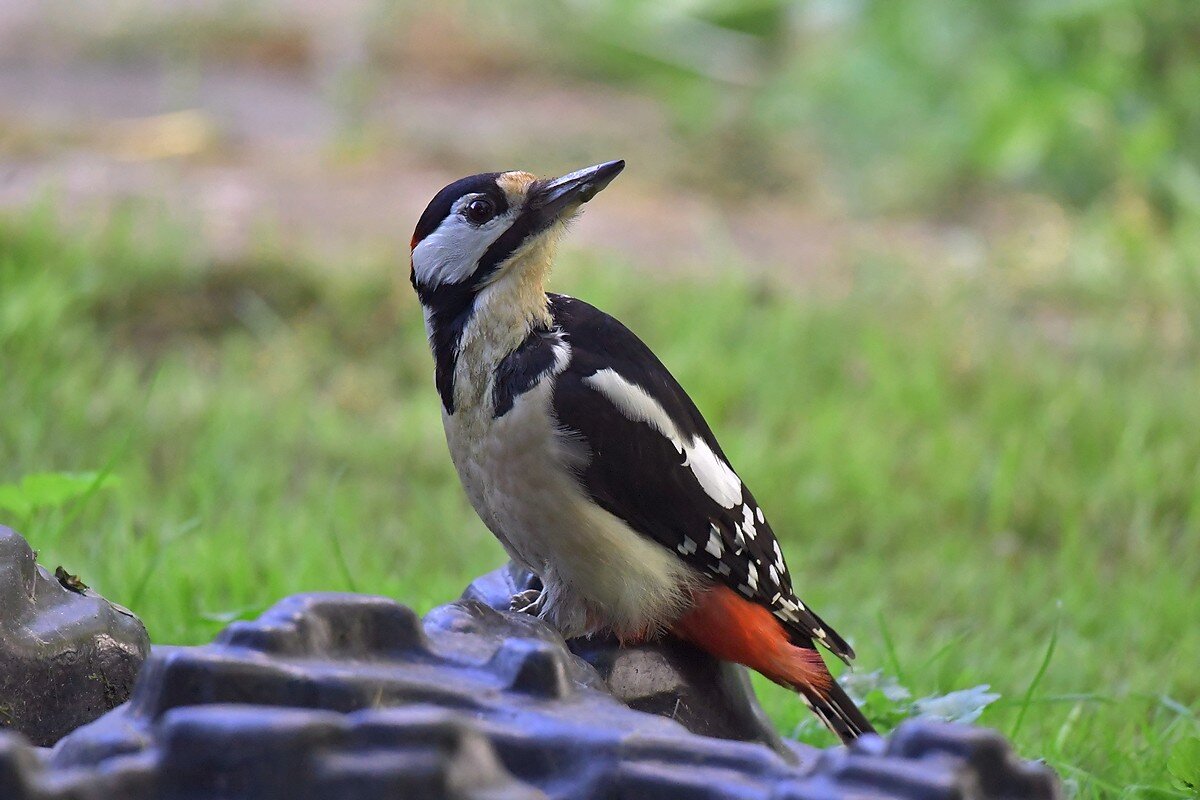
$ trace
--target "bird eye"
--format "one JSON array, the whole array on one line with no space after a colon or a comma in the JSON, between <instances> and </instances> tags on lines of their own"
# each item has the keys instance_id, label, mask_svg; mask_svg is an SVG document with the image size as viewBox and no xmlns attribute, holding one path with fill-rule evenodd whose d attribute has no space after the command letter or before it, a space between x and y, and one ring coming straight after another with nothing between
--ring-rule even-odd
<instances>
[{"instance_id":1,"label":"bird eye","mask_svg":"<svg viewBox=\"0 0 1200 800\"><path fill-rule=\"evenodd\" d=\"M486 198L476 198L467 204L463 211L465 218L470 222L476 225L480 225L491 219L495 213L495 208L493 202Z\"/></svg>"}]
</instances>

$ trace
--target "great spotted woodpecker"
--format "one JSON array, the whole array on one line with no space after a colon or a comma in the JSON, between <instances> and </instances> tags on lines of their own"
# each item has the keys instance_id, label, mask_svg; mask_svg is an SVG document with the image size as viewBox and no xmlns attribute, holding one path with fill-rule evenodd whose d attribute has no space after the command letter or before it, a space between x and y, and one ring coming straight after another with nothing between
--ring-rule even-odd
<instances>
[{"instance_id":1,"label":"great spotted woodpecker","mask_svg":"<svg viewBox=\"0 0 1200 800\"><path fill-rule=\"evenodd\" d=\"M855 655L848 644L794 594L784 556L761 507L735 473L695 404L650 349L616 319L577 299L543 290L561 235L580 208L623 170L624 161L611 161L545 181L523 171L481 174L461 179L440 190L419 219L411 244L411 281L422 304L450 454L473 507L515 561L540 577L543 587L536 597L515 598L513 603L549 622L569 637L610 629L626 644L670 632L723 659L741 663L798 692L823 722L845 742L874 729L831 676L815 644L848 662Z\"/></svg>"}]
</instances>

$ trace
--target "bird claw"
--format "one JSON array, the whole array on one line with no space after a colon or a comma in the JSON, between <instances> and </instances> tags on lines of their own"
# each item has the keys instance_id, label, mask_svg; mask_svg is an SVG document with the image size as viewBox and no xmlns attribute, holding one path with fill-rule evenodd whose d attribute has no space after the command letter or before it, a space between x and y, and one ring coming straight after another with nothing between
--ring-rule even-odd
<instances>
[{"instance_id":1,"label":"bird claw","mask_svg":"<svg viewBox=\"0 0 1200 800\"><path fill-rule=\"evenodd\" d=\"M520 613L538 616L543 608L544 594L540 588L530 588L513 595L510 600L510 610Z\"/></svg>"}]
</instances>

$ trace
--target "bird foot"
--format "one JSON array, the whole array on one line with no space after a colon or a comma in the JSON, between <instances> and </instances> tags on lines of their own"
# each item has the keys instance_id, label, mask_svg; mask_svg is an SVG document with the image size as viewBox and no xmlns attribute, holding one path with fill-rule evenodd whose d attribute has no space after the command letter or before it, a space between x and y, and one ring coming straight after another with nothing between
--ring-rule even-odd
<instances>
[{"instance_id":1,"label":"bird foot","mask_svg":"<svg viewBox=\"0 0 1200 800\"><path fill-rule=\"evenodd\" d=\"M530 588L513 595L510 600L510 610L520 613L538 616L542 609L544 601L544 593L541 588Z\"/></svg>"}]
</instances>

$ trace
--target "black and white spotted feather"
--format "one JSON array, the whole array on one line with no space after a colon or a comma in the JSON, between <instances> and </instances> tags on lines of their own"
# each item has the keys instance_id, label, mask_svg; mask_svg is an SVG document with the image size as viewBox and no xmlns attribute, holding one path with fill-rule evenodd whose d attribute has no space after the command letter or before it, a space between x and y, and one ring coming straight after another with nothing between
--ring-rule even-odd
<instances>
[{"instance_id":1,"label":"black and white spotted feather","mask_svg":"<svg viewBox=\"0 0 1200 800\"><path fill-rule=\"evenodd\" d=\"M756 499L734 474L713 434L690 398L652 351L619 321L578 299L552 294L549 298L553 329L533 331L523 346L511 353L497 372L493 402L498 417L512 406L512 398L533 384L554 362L551 351L563 341L570 347L570 361L555 380L551 405L560 427L586 444L589 456L578 477L589 498L635 530L676 553L689 564L772 611L799 645L815 640L845 661L855 657L852 648L797 597L780 547Z\"/></svg>"}]
</instances>

